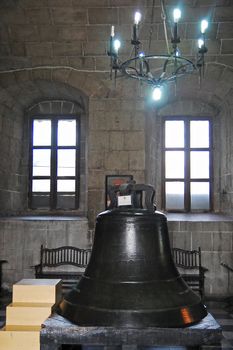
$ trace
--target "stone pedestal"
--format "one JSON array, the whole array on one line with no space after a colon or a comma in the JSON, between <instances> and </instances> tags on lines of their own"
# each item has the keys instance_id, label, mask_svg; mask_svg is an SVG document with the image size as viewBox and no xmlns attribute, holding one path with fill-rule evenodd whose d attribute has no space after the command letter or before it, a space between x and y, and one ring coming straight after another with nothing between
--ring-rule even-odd
<instances>
[{"instance_id":1,"label":"stone pedestal","mask_svg":"<svg viewBox=\"0 0 233 350\"><path fill-rule=\"evenodd\" d=\"M80 327L70 322L57 314L54 314L43 323L40 335L41 350L58 350L61 344L80 344L84 346L102 346L106 349L112 349L118 347L123 349L127 348L162 346L185 346L191 349L200 349L202 345L211 344L219 344L221 340L222 336L221 328L214 318L209 313L199 324L184 328L165 328L149 327L140 329L136 328L94 327Z\"/></svg>"}]
</instances>

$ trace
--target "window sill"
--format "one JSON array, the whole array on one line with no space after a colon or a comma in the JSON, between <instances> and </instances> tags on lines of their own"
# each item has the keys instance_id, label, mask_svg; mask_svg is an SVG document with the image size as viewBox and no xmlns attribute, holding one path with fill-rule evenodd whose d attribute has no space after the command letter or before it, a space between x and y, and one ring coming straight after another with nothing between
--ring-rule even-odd
<instances>
[{"instance_id":1,"label":"window sill","mask_svg":"<svg viewBox=\"0 0 233 350\"><path fill-rule=\"evenodd\" d=\"M233 222L233 216L225 214L205 213L168 213L166 214L168 222L177 221L196 222L226 222L224 221L230 222L228 221Z\"/></svg>"},{"instance_id":2,"label":"window sill","mask_svg":"<svg viewBox=\"0 0 233 350\"><path fill-rule=\"evenodd\" d=\"M86 221L88 220L87 217L81 216L63 216L55 215L57 216L45 215L34 215L36 216L31 215L29 216L12 216L0 217L0 222L1 220L8 221Z\"/></svg>"}]
</instances>

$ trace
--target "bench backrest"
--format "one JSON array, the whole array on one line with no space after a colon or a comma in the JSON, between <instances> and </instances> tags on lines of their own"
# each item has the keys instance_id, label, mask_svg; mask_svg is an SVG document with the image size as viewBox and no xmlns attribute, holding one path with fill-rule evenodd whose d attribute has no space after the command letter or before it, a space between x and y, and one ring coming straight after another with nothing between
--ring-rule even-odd
<instances>
[{"instance_id":1,"label":"bench backrest","mask_svg":"<svg viewBox=\"0 0 233 350\"><path fill-rule=\"evenodd\" d=\"M172 248L172 252L174 261L176 265L176 266L181 267L187 269L199 269L202 267L201 264L201 250L199 246L198 250L186 250L179 248Z\"/></svg>"},{"instance_id":2,"label":"bench backrest","mask_svg":"<svg viewBox=\"0 0 233 350\"><path fill-rule=\"evenodd\" d=\"M41 266L52 267L63 265L73 265L79 267L86 267L89 261L91 253L91 249L81 249L76 247L70 246L62 246L57 248L49 249L51 248L46 248L41 245L41 249L40 262Z\"/></svg>"}]
</instances>

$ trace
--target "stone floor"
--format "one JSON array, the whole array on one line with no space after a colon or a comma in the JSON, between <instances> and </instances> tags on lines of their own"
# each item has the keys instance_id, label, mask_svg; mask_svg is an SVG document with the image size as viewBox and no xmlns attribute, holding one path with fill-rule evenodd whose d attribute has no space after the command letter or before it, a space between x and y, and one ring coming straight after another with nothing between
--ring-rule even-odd
<instances>
[{"instance_id":1,"label":"stone floor","mask_svg":"<svg viewBox=\"0 0 233 350\"><path fill-rule=\"evenodd\" d=\"M221 326L223 334L223 339L220 347L214 346L205 346L201 348L204 350L218 350L222 349L227 350L233 349L233 307L224 302L209 301L205 303L209 312L210 312ZM0 328L4 327L5 321L6 306L11 302L11 295L7 294L3 295L0 295ZM161 350L178 350L185 349L182 347L156 347L152 349ZM85 347L85 350L93 350L93 347ZM64 349L71 349L71 347L65 347L64 345ZM99 347L95 347L95 350L99 350ZM77 347L73 347L72 349L79 348Z\"/></svg>"}]
</instances>

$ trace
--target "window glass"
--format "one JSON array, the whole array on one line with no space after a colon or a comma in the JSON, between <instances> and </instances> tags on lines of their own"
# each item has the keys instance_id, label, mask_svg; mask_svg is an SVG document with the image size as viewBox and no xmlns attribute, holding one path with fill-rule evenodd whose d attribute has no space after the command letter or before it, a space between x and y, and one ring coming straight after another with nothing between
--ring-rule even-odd
<instances>
[{"instance_id":1,"label":"window glass","mask_svg":"<svg viewBox=\"0 0 233 350\"><path fill-rule=\"evenodd\" d=\"M34 179L32 182L32 192L49 192L50 190L50 180L48 179Z\"/></svg>"},{"instance_id":2,"label":"window glass","mask_svg":"<svg viewBox=\"0 0 233 350\"><path fill-rule=\"evenodd\" d=\"M184 178L184 151L166 151L165 158L165 177L168 178Z\"/></svg>"},{"instance_id":3,"label":"window glass","mask_svg":"<svg viewBox=\"0 0 233 350\"><path fill-rule=\"evenodd\" d=\"M193 148L208 148L209 146L209 121L203 121L197 120L199 121L191 121L190 124L190 147Z\"/></svg>"},{"instance_id":4,"label":"window glass","mask_svg":"<svg viewBox=\"0 0 233 350\"><path fill-rule=\"evenodd\" d=\"M165 188L166 194L166 207L167 209L180 210L184 209L184 182L166 182Z\"/></svg>"},{"instance_id":5,"label":"window glass","mask_svg":"<svg viewBox=\"0 0 233 350\"><path fill-rule=\"evenodd\" d=\"M191 209L195 210L199 209L200 210L209 210L209 182L191 182Z\"/></svg>"},{"instance_id":6,"label":"window glass","mask_svg":"<svg viewBox=\"0 0 233 350\"><path fill-rule=\"evenodd\" d=\"M57 200L57 206L58 208L73 209L75 208L75 195L69 195L71 194L67 195L67 194L65 195L58 195Z\"/></svg>"},{"instance_id":7,"label":"window glass","mask_svg":"<svg viewBox=\"0 0 233 350\"><path fill-rule=\"evenodd\" d=\"M58 151L57 164L57 175L60 176L75 176L75 172L76 156L76 151L72 149L68 149L63 150L59 149Z\"/></svg>"},{"instance_id":8,"label":"window glass","mask_svg":"<svg viewBox=\"0 0 233 350\"><path fill-rule=\"evenodd\" d=\"M51 150L45 149L34 149L33 152L33 176L49 176L50 174L50 162Z\"/></svg>"},{"instance_id":9,"label":"window glass","mask_svg":"<svg viewBox=\"0 0 233 350\"><path fill-rule=\"evenodd\" d=\"M165 147L169 148L172 147L184 147L184 121L174 120L175 121L168 120L165 124Z\"/></svg>"},{"instance_id":10,"label":"window glass","mask_svg":"<svg viewBox=\"0 0 233 350\"><path fill-rule=\"evenodd\" d=\"M57 191L60 192L75 192L75 180L58 180L57 183Z\"/></svg>"},{"instance_id":11,"label":"window glass","mask_svg":"<svg viewBox=\"0 0 233 350\"><path fill-rule=\"evenodd\" d=\"M33 122L33 145L36 146L50 146L51 144L51 120L35 119Z\"/></svg>"},{"instance_id":12,"label":"window glass","mask_svg":"<svg viewBox=\"0 0 233 350\"><path fill-rule=\"evenodd\" d=\"M202 178L209 178L209 152L205 151L192 151L190 157L190 163L191 179Z\"/></svg>"},{"instance_id":13,"label":"window glass","mask_svg":"<svg viewBox=\"0 0 233 350\"><path fill-rule=\"evenodd\" d=\"M59 120L58 123L58 136L57 134L58 140L58 146L75 146L76 144L76 120Z\"/></svg>"}]
</instances>

